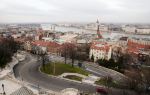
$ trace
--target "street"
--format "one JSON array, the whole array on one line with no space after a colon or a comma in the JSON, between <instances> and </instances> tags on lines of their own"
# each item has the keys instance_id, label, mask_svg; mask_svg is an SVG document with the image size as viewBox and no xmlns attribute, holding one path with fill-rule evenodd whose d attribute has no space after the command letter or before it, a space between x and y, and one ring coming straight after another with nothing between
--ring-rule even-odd
<instances>
[{"instance_id":1,"label":"street","mask_svg":"<svg viewBox=\"0 0 150 95\"><path fill-rule=\"evenodd\" d=\"M38 84L41 88L42 87L46 89L50 89L55 91L59 91L64 89L67 88L74 88L82 90L80 91L89 92L94 92L96 91L96 87L93 86L88 84L79 83L68 81L62 79L51 77L50 77L47 75L40 72L39 71L40 61L37 62L36 59L36 57L32 57L34 56L28 54L28 55L25 61L21 63L16 66L15 65L14 71L15 73L15 77L24 81L26 81L32 84L34 84L38 86Z\"/></svg>"},{"instance_id":2,"label":"street","mask_svg":"<svg viewBox=\"0 0 150 95\"><path fill-rule=\"evenodd\" d=\"M39 86L41 88L47 89L55 91L60 91L67 88L75 88L81 90L79 91L94 93L96 92L96 88L98 87L88 84L84 83L80 83L69 81L62 79L54 77L52 77L46 74L41 73L39 70L39 66L41 65L41 61L36 59L38 58L37 57L30 54L27 54L26 60L25 60L18 64L14 67L14 74L16 78L22 81L24 81L34 85L37 87ZM123 90L112 88L111 87L110 92L111 94L109 95L121 95L123 92ZM135 93L131 91L126 91L130 93L129 95L136 95Z\"/></svg>"}]
</instances>

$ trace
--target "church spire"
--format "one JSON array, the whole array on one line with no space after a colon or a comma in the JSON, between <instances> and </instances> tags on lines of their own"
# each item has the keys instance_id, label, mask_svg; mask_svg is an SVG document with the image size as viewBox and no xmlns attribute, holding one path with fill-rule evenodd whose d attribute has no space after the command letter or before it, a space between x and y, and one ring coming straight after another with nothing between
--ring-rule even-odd
<instances>
[{"instance_id":1,"label":"church spire","mask_svg":"<svg viewBox=\"0 0 150 95\"><path fill-rule=\"evenodd\" d=\"M99 21L98 18L96 23L99 24Z\"/></svg>"},{"instance_id":2,"label":"church spire","mask_svg":"<svg viewBox=\"0 0 150 95\"><path fill-rule=\"evenodd\" d=\"M99 21L98 18L96 24L97 22L97 34L99 39L103 38L102 37L102 35L101 35L99 27L100 27Z\"/></svg>"}]
</instances>

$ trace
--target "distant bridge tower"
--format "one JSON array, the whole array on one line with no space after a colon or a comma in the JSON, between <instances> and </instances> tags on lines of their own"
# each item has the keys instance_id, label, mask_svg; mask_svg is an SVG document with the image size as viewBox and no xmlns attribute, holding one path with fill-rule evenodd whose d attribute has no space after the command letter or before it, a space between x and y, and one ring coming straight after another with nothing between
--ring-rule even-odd
<instances>
[{"instance_id":1,"label":"distant bridge tower","mask_svg":"<svg viewBox=\"0 0 150 95\"><path fill-rule=\"evenodd\" d=\"M100 25L98 18L96 24L97 22L97 34L99 39L104 38L102 36L99 28L100 26Z\"/></svg>"}]
</instances>

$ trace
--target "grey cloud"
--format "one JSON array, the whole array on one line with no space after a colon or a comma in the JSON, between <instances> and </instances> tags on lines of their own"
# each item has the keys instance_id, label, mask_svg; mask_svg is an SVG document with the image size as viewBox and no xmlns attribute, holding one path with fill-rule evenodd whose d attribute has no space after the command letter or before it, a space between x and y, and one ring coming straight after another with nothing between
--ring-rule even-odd
<instances>
[{"instance_id":1,"label":"grey cloud","mask_svg":"<svg viewBox=\"0 0 150 95\"><path fill-rule=\"evenodd\" d=\"M92 21L98 18L101 18L103 22L137 22L148 23L150 22L149 18L150 14L150 5L149 7L150 1L148 0L0 0L0 22L45 22L66 21L70 22L75 21L83 21L87 22Z\"/></svg>"}]
</instances>

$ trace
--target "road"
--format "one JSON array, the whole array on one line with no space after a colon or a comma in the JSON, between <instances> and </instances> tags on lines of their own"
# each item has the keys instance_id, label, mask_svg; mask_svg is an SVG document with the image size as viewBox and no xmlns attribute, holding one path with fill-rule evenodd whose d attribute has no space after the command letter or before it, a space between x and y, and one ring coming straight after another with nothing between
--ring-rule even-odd
<instances>
[{"instance_id":1,"label":"road","mask_svg":"<svg viewBox=\"0 0 150 95\"><path fill-rule=\"evenodd\" d=\"M89 92L95 92L96 87L88 84L80 83L73 82L57 78L51 77L50 77L47 75L40 72L39 71L40 61L37 61L36 57L33 56L29 54L28 55L25 61L24 61L20 63L14 67L14 73L15 77L22 80L36 85L46 89L50 89L55 91L59 91L64 89L67 88L74 88L82 90L80 91Z\"/></svg>"},{"instance_id":2,"label":"road","mask_svg":"<svg viewBox=\"0 0 150 95\"><path fill-rule=\"evenodd\" d=\"M85 69L91 72L91 73L99 77L105 77L109 76L113 78L113 80L118 81L116 82L121 83L125 85L127 83L125 83L127 79L128 81L128 78L124 75L120 73L113 70L108 69L104 67L99 66L99 65L87 62L84 62L84 66L87 68Z\"/></svg>"},{"instance_id":3,"label":"road","mask_svg":"<svg viewBox=\"0 0 150 95\"><path fill-rule=\"evenodd\" d=\"M68 81L66 80L53 77L47 76L49 75L44 74L39 71L39 67L41 64L40 60L36 59L38 58L29 54L27 54L26 60L25 60L14 66L14 74L16 78L24 81L37 86L38 88L38 84L40 88L43 88L55 91L60 91L67 88L75 88L81 90L79 91L94 93L96 92L96 88L98 87L88 84L84 83L80 83ZM122 95L122 90L118 89L117 89L112 88L110 89L111 93L110 95ZM136 95L135 93L131 91L127 91L128 93L128 95Z\"/></svg>"}]
</instances>

